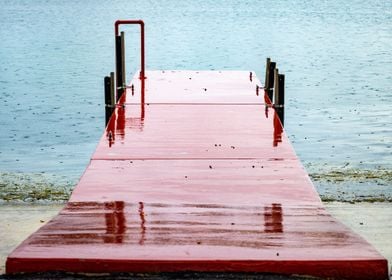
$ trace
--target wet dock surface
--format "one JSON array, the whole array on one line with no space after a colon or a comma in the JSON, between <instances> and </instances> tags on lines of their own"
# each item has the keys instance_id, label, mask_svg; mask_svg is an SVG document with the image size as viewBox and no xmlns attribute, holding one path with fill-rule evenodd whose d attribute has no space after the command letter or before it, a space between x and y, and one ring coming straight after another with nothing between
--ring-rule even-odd
<instances>
[{"instance_id":1,"label":"wet dock surface","mask_svg":"<svg viewBox=\"0 0 392 280\"><path fill-rule=\"evenodd\" d=\"M261 272L308 275L346 279L385 279L387 275L387 262L371 245L329 215L323 206L315 189L295 153L274 110L264 104L264 94L256 92L256 84L261 85L255 75L250 79L249 72L228 71L148 71L145 83L145 101L140 103L140 80L133 78L133 90L129 88L117 107L83 176L74 191L69 202L60 214L27 239L7 259L7 273L53 271L86 272L171 272L186 271Z\"/></svg>"}]
</instances>

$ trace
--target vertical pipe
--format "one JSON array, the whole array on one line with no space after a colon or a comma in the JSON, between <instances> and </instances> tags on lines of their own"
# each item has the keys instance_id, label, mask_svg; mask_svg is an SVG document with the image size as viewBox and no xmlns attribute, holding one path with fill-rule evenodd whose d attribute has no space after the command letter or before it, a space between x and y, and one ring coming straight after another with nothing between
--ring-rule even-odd
<instances>
[{"instance_id":1,"label":"vertical pipe","mask_svg":"<svg viewBox=\"0 0 392 280\"><path fill-rule=\"evenodd\" d=\"M270 89L272 89L274 86L274 71L276 68L276 62L272 62L271 60L269 67L270 65L269 70L269 80L268 84Z\"/></svg>"},{"instance_id":2,"label":"vertical pipe","mask_svg":"<svg viewBox=\"0 0 392 280\"><path fill-rule=\"evenodd\" d=\"M265 79L264 88L267 89L269 88L269 69L271 61L272 60L268 57L266 60L266 66L265 75Z\"/></svg>"},{"instance_id":3,"label":"vertical pipe","mask_svg":"<svg viewBox=\"0 0 392 280\"><path fill-rule=\"evenodd\" d=\"M268 79L268 83L267 94L271 102L273 101L273 97L274 79L274 72L276 68L276 62L272 62L272 60L269 65L269 68L268 72L269 74Z\"/></svg>"},{"instance_id":4,"label":"vertical pipe","mask_svg":"<svg viewBox=\"0 0 392 280\"><path fill-rule=\"evenodd\" d=\"M144 43L145 39L144 30L144 22L141 22L141 66L140 78L141 80L141 97L142 115L142 119L144 119L145 97L145 47Z\"/></svg>"},{"instance_id":5,"label":"vertical pipe","mask_svg":"<svg viewBox=\"0 0 392 280\"><path fill-rule=\"evenodd\" d=\"M279 77L279 70L276 68L275 67L273 74L273 86L274 84L273 91L273 104L276 105L274 106L279 105L279 95L278 97L279 89L279 85L278 81Z\"/></svg>"},{"instance_id":6,"label":"vertical pipe","mask_svg":"<svg viewBox=\"0 0 392 280\"><path fill-rule=\"evenodd\" d=\"M110 84L111 82L110 89L110 94L111 98L110 103L113 107L112 110L113 108L112 112L114 109L114 107L116 103L116 98L115 93L116 95L115 86L115 81L114 72L111 72L110 75Z\"/></svg>"},{"instance_id":7,"label":"vertical pipe","mask_svg":"<svg viewBox=\"0 0 392 280\"><path fill-rule=\"evenodd\" d=\"M140 25L141 29L141 67L140 74L139 78L142 80L146 79L145 72L145 31L144 22L141 20L117 20L115 23L116 50L116 73L119 73L116 75L117 83L117 100L119 100L125 90L126 83L125 74L125 67L126 66L122 67L123 72L119 71L119 64L121 60L119 57L120 50L119 52L118 50L120 43L118 43L119 31L119 26L123 24L136 24ZM144 103L144 96L145 92L142 89L142 98L141 103ZM124 82L120 85L119 79ZM122 59L125 59L124 51ZM124 47L124 42L121 46Z\"/></svg>"},{"instance_id":8,"label":"vertical pipe","mask_svg":"<svg viewBox=\"0 0 392 280\"><path fill-rule=\"evenodd\" d=\"M105 104L105 126L107 125L110 119L111 113L111 109L110 105L111 99L111 78L107 76L104 79L104 86Z\"/></svg>"},{"instance_id":9,"label":"vertical pipe","mask_svg":"<svg viewBox=\"0 0 392 280\"><path fill-rule=\"evenodd\" d=\"M144 23L142 20L140 24L141 28L141 70L140 77L141 79L145 79L145 40L144 27Z\"/></svg>"},{"instance_id":10,"label":"vertical pipe","mask_svg":"<svg viewBox=\"0 0 392 280\"><path fill-rule=\"evenodd\" d=\"M115 51L116 59L116 82L117 102L121 97L123 93L123 88L122 81L123 83L122 63L122 56L121 58L122 53L121 40L121 36L117 35L116 34L115 45L116 53Z\"/></svg>"},{"instance_id":11,"label":"vertical pipe","mask_svg":"<svg viewBox=\"0 0 392 280\"><path fill-rule=\"evenodd\" d=\"M126 78L125 61L125 33L123 32L121 32L121 62L122 80L122 87L126 88Z\"/></svg>"},{"instance_id":12,"label":"vertical pipe","mask_svg":"<svg viewBox=\"0 0 392 280\"><path fill-rule=\"evenodd\" d=\"M284 114L285 96L285 77L283 74L279 74L278 77L278 101L279 101L278 115L282 124L283 126L284 124Z\"/></svg>"},{"instance_id":13,"label":"vertical pipe","mask_svg":"<svg viewBox=\"0 0 392 280\"><path fill-rule=\"evenodd\" d=\"M142 78L141 81L141 120L144 120L145 116L145 79Z\"/></svg>"}]
</instances>

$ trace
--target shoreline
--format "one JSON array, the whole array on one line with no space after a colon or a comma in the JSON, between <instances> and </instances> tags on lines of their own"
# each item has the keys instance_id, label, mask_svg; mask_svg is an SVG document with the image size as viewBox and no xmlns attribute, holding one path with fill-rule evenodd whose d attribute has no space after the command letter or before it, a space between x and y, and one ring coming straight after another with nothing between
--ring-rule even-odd
<instances>
[{"instance_id":1,"label":"shoreline","mask_svg":"<svg viewBox=\"0 0 392 280\"><path fill-rule=\"evenodd\" d=\"M344 170L338 171L333 169L322 172L306 169L313 184L323 202L342 202L347 203L378 202L392 202L392 170L388 169L376 170ZM0 172L0 205L14 204L18 205L31 204L48 204L65 203L69 198L79 179L58 174L54 174L9 172Z\"/></svg>"}]
</instances>

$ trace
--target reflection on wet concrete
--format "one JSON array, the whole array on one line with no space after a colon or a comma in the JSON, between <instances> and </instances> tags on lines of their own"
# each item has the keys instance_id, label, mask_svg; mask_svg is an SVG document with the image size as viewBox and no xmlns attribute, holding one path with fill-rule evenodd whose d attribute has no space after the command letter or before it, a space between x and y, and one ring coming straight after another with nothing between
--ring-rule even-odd
<instances>
[{"instance_id":1,"label":"reflection on wet concrete","mask_svg":"<svg viewBox=\"0 0 392 280\"><path fill-rule=\"evenodd\" d=\"M274 127L273 134L273 147L277 147L279 143L283 142L282 141L282 138L283 128L282 124L279 118L279 116L275 109L273 109L273 129ZM265 112L265 117L268 118L269 116L270 107L267 102L267 101L270 102L268 98L268 96L265 97L266 101Z\"/></svg>"},{"instance_id":2,"label":"reflection on wet concrete","mask_svg":"<svg viewBox=\"0 0 392 280\"><path fill-rule=\"evenodd\" d=\"M200 245L211 246L244 247L255 248L304 246L315 242L323 244L322 246L335 246L344 243L348 235L344 232L321 229L322 225L328 224L329 215L318 215L319 211L317 208L309 208L297 209L298 214L287 214L279 203L257 207L199 204L165 204L140 202L132 204L119 201L101 203L95 202L83 202L69 203L59 216L42 228L39 233L32 237L30 244L54 246L62 245L111 243L112 244L128 244L138 246ZM301 230L297 228L297 220L305 218L314 225ZM286 240L296 240L298 244L291 243ZM148 224L146 220L146 207L148 211Z\"/></svg>"},{"instance_id":3,"label":"reflection on wet concrete","mask_svg":"<svg viewBox=\"0 0 392 280\"><path fill-rule=\"evenodd\" d=\"M272 204L272 206L266 206L264 209L264 228L265 232L280 233L284 232L283 231L283 217L282 208L281 204Z\"/></svg>"},{"instance_id":4,"label":"reflection on wet concrete","mask_svg":"<svg viewBox=\"0 0 392 280\"><path fill-rule=\"evenodd\" d=\"M274 109L274 117L273 121L274 127L273 144L274 147L277 147L279 142L280 144L282 141L282 136L283 128L278 115Z\"/></svg>"},{"instance_id":5,"label":"reflection on wet concrete","mask_svg":"<svg viewBox=\"0 0 392 280\"><path fill-rule=\"evenodd\" d=\"M112 116L107 126L106 131L106 137L110 148L116 141L116 136L120 136L120 140L124 141L125 137L125 128L127 127L131 129L135 129L139 131L143 131L144 126L145 110L145 104L144 102L140 104L140 117L134 117L126 118L126 110L127 108L125 104L126 100L126 94L124 94L119 103L114 111Z\"/></svg>"},{"instance_id":6,"label":"reflection on wet concrete","mask_svg":"<svg viewBox=\"0 0 392 280\"><path fill-rule=\"evenodd\" d=\"M264 95L265 111L265 117L268 118L269 116L269 109L272 105L272 103L270 99L269 98L268 94L266 90L264 90Z\"/></svg>"},{"instance_id":7,"label":"reflection on wet concrete","mask_svg":"<svg viewBox=\"0 0 392 280\"><path fill-rule=\"evenodd\" d=\"M124 214L124 201L116 201L114 202L108 202L104 203L105 212L106 232L104 236L104 243L122 243L124 236L126 232L126 220Z\"/></svg>"},{"instance_id":8,"label":"reflection on wet concrete","mask_svg":"<svg viewBox=\"0 0 392 280\"><path fill-rule=\"evenodd\" d=\"M116 135L119 135L121 140L124 140L125 136L125 122L126 124L125 112L126 108L125 105L120 105L116 110L117 115L116 126L116 130L115 128Z\"/></svg>"},{"instance_id":9,"label":"reflection on wet concrete","mask_svg":"<svg viewBox=\"0 0 392 280\"><path fill-rule=\"evenodd\" d=\"M272 106L272 100L269 98L267 90L264 90L264 103L266 104L266 108L268 108L271 104Z\"/></svg>"},{"instance_id":10,"label":"reflection on wet concrete","mask_svg":"<svg viewBox=\"0 0 392 280\"><path fill-rule=\"evenodd\" d=\"M146 229L146 223L144 211L144 204L143 202L139 202L139 208L140 224L141 232L140 234L139 245L143 245L145 241Z\"/></svg>"}]
</instances>

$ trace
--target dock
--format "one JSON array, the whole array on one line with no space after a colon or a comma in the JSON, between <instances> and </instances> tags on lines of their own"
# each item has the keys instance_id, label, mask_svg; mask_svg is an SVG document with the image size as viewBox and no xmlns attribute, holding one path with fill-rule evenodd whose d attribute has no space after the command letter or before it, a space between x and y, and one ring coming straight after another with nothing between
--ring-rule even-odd
<instances>
[{"instance_id":1,"label":"dock","mask_svg":"<svg viewBox=\"0 0 392 280\"><path fill-rule=\"evenodd\" d=\"M5 269L8 274L59 271L82 273L96 273L139 272L148 273L171 272L232 272L273 273L287 275L306 275L334 279L388 279L387 261L365 240L331 216L325 209L316 190L296 154L282 126L281 118L269 100L268 93L258 89L262 84L253 71L179 71L173 70L143 71L137 74L124 89L115 106L91 160L64 209L54 218L29 237L8 256Z\"/></svg>"},{"instance_id":2,"label":"dock","mask_svg":"<svg viewBox=\"0 0 392 280\"><path fill-rule=\"evenodd\" d=\"M136 75L132 81L133 89L128 88L116 108L84 174L75 188L67 205L57 216L32 235L9 255L6 266L7 273L56 271L101 273L114 272L167 272L190 271L244 272L260 272L308 275L341 279L387 279L387 262L370 244L337 221L327 213L313 185L295 153L273 108L265 105L264 94L257 95L255 88L260 82L254 73L251 82L247 71L147 71L145 104L140 103L141 81Z\"/></svg>"}]
</instances>

